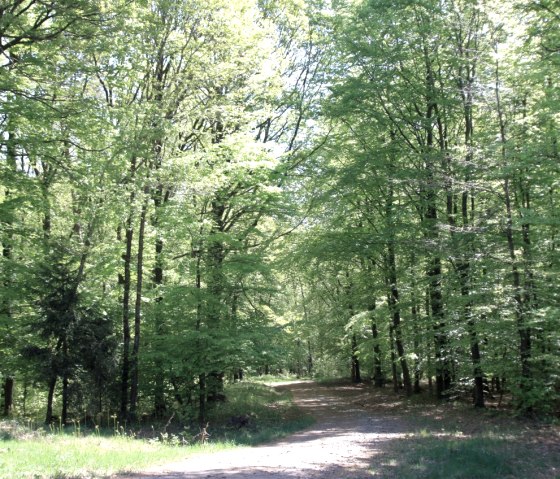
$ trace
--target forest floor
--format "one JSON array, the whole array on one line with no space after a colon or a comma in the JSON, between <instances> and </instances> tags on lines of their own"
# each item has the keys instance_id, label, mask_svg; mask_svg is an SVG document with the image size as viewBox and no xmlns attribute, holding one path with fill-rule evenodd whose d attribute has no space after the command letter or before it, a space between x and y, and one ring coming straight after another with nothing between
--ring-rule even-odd
<instances>
[{"instance_id":1,"label":"forest floor","mask_svg":"<svg viewBox=\"0 0 560 479\"><path fill-rule=\"evenodd\" d=\"M489 477L547 479L560 478L560 427L531 421L515 419L498 410L476 411L466 404L454 403L438 404L406 399L395 395L388 389L376 390L367 385L354 385L342 382L321 384L309 380L274 385L292 392L295 403L316 419L313 425L280 441L250 448L237 448L209 454L202 453L172 464L121 477L129 479L320 479L410 478L483 479Z\"/></svg>"}]
</instances>

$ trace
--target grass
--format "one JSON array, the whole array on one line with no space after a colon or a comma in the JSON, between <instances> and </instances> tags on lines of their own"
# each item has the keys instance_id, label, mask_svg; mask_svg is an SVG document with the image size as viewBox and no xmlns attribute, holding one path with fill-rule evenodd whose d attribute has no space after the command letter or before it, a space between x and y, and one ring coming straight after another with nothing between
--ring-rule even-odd
<instances>
[{"instance_id":1,"label":"grass","mask_svg":"<svg viewBox=\"0 0 560 479\"><path fill-rule=\"evenodd\" d=\"M312 420L304 415L294 406L288 393L279 392L262 384L238 383L227 387L227 401L216 404L210 412L208 431L211 435L207 444L199 444L184 430L180 433L160 433L156 438L149 440L143 439L117 431L111 436L106 436L98 431L85 432L71 426L64 432L57 428L47 431L37 431L13 421L0 422L0 479L98 479L107 477L113 474L139 471L148 467L183 459L202 450L209 452L241 445L252 445L272 440L286 435L310 424ZM184 438L191 444L185 445Z\"/></svg>"},{"instance_id":2,"label":"grass","mask_svg":"<svg viewBox=\"0 0 560 479\"><path fill-rule=\"evenodd\" d=\"M514 444L506 438L477 438L425 437L415 435L400 442L393 450L389 457L385 457L380 468L373 477L408 479L443 479L520 478L554 477L546 474L554 467L552 462L543 463L540 458L537 462L530 452L520 444Z\"/></svg>"},{"instance_id":3,"label":"grass","mask_svg":"<svg viewBox=\"0 0 560 479\"><path fill-rule=\"evenodd\" d=\"M391 440L377 459L372 471L372 477L387 479L478 479L489 478L512 479L560 479L560 433L557 427L529 420L511 417L507 412L492 410L479 411L464 403L445 403L435 404L424 397L408 399L378 395L377 409L389 411L403 421L405 425L398 438Z\"/></svg>"},{"instance_id":4,"label":"grass","mask_svg":"<svg viewBox=\"0 0 560 479\"><path fill-rule=\"evenodd\" d=\"M346 388L348 404L359 403L363 410L393 422L390 435L380 449L370 472L373 478L394 479L482 479L489 478L512 479L560 479L560 432L559 427L515 418L496 410L481 411L460 403L434 403L431 397L423 395L408 399L391 393L389 389L378 390L362 386ZM289 393L279 388L274 389L262 384L243 382L227 386L227 401L215 404L210 411L208 431L211 435L207 445L196 444L192 438L198 429L189 432L174 424L174 433L162 434L151 440L143 440L120 433L107 437L95 432L86 435L78 429L70 427L68 434L59 431L41 433L15 422L0 422L0 479L99 479L118 473L138 471L159 464L183 459L202 450L206 452L241 445L252 445L273 440L310 425L313 419L303 415L292 403ZM189 441L188 447L183 445L183 437Z\"/></svg>"},{"instance_id":5,"label":"grass","mask_svg":"<svg viewBox=\"0 0 560 479\"><path fill-rule=\"evenodd\" d=\"M78 437L63 434L48 435L42 437L21 440L13 439L0 442L0 479L49 479L102 478L118 472L127 472L140 470L151 465L182 459L195 452L196 447L174 447L154 442L143 441L128 437L98 437L94 436Z\"/></svg>"},{"instance_id":6,"label":"grass","mask_svg":"<svg viewBox=\"0 0 560 479\"><path fill-rule=\"evenodd\" d=\"M295 381L303 379L309 379L305 377L299 377L295 374L285 373L286 374L274 375L269 374L265 375L252 376L247 380L252 383L265 384L280 383L288 381Z\"/></svg>"}]
</instances>

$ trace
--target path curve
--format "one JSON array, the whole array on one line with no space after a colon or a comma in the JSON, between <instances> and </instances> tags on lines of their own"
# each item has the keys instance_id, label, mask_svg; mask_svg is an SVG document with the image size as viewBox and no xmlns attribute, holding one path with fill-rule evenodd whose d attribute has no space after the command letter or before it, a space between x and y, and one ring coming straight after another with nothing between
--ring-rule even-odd
<instances>
[{"instance_id":1,"label":"path curve","mask_svg":"<svg viewBox=\"0 0 560 479\"><path fill-rule=\"evenodd\" d=\"M345 384L323 385L308 380L274 386L279 389L289 389L292 393L296 404L315 417L316 422L308 428L274 443L255 447L248 447L192 456L187 459L125 477L136 479L337 479L371 479L372 473L368 471L389 441L405 436L406 427L401 418L385 413L381 414L368 411L370 397L365 386Z\"/></svg>"}]
</instances>

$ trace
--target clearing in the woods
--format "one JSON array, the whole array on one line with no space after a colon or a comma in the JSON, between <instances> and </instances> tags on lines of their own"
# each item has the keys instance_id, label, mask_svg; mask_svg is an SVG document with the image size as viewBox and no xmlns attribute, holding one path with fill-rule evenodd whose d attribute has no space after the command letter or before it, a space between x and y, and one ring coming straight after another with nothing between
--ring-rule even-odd
<instances>
[{"instance_id":1,"label":"clearing in the woods","mask_svg":"<svg viewBox=\"0 0 560 479\"><path fill-rule=\"evenodd\" d=\"M135 479L181 479L192 478L221 479L302 479L423 478L438 479L526 478L543 479L560 477L560 430L557 426L537 424L531 421L514 419L494 410L476 411L466 404L448 403L436 405L397 398L387 390L376 390L368 386L340 382L322 384L310 381L299 381L275 386L291 391L298 406L317 419L312 426L277 442L256 447L226 450L210 454L202 453L174 463L126 476Z\"/></svg>"}]
</instances>

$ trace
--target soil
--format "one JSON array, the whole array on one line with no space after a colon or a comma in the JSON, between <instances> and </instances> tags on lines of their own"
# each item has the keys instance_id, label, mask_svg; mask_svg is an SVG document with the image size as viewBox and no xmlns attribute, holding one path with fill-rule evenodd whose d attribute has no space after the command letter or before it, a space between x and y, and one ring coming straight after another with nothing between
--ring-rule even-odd
<instances>
[{"instance_id":1,"label":"soil","mask_svg":"<svg viewBox=\"0 0 560 479\"><path fill-rule=\"evenodd\" d=\"M475 437L490 431L509 431L514 435L511 440L530 448L535 457L560 457L560 427L517 420L492 406L483 412L473 409L468 402L434 404L430 395L423 395L412 402L394 393L388 388L376 389L369 386L341 382L321 384L310 381L298 381L273 386L291 391L295 402L302 410L315 418L315 423L307 429L276 442L256 447L241 448L191 456L185 460L126 476L126 479L361 479L376 477L397 477L392 474L378 475L387 471L395 454L395 446L414 437L414 431L427 430L431 435L445 438L451 431L461 431L461 437ZM558 468L543 468L542 474L535 471L534 478L557 477Z\"/></svg>"},{"instance_id":2,"label":"soil","mask_svg":"<svg viewBox=\"0 0 560 479\"><path fill-rule=\"evenodd\" d=\"M189 479L193 478L218 479L371 479L372 475L368 470L376 457L382 453L387 443L405 435L406 427L403 419L385 410L381 416L378 412L368 411L368 392L366 386L346 384L333 384L323 385L308 381L300 381L274 386L279 389L290 389L297 405L316 419L311 427L275 443L249 448L239 448L214 453L210 455L202 454L190 457L186 460L131 475L126 479Z\"/></svg>"}]
</instances>

